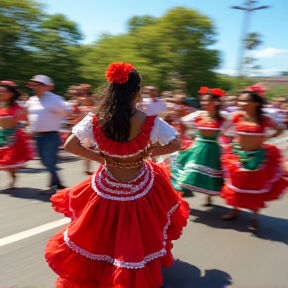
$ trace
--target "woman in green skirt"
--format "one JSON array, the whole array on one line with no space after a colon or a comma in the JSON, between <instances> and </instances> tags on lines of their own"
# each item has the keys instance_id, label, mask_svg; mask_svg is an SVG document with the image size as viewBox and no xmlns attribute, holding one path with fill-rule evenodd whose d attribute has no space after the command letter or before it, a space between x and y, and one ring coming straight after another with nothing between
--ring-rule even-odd
<instances>
[{"instance_id":1,"label":"woman in green skirt","mask_svg":"<svg viewBox=\"0 0 288 288\"><path fill-rule=\"evenodd\" d=\"M218 143L218 138L221 131L227 123L225 119L220 116L220 111L221 97L226 93L220 89L209 89L206 87L202 87L199 92L201 95L201 104L203 108L203 111L194 112L182 118L183 122L191 127L192 125L197 128L195 140L188 150L180 150L174 161L170 162L171 176L171 182L175 189L179 191L184 191L187 189L203 193L208 195L206 206L211 206L211 196L218 195L220 192L223 185L223 175L220 161L221 153L221 148Z\"/></svg>"}]
</instances>

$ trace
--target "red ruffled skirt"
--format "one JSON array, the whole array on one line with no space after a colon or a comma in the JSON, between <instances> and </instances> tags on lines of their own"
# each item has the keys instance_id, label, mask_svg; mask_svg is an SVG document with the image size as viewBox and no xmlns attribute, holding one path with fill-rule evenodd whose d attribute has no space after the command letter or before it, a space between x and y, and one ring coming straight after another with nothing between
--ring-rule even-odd
<instances>
[{"instance_id":1,"label":"red ruffled skirt","mask_svg":"<svg viewBox=\"0 0 288 288\"><path fill-rule=\"evenodd\" d=\"M259 169L251 170L246 170L242 168L239 156L233 152L231 146L227 147L222 157L222 163L224 171L225 179L226 180L221 192L221 196L225 199L227 204L237 208L242 208L256 211L262 208L266 207L265 202L277 199L284 193L288 185L288 181L283 178L283 173L281 157L279 149L275 146L266 144L262 146L266 151L265 158L265 162L261 165Z\"/></svg>"},{"instance_id":2,"label":"red ruffled skirt","mask_svg":"<svg viewBox=\"0 0 288 288\"><path fill-rule=\"evenodd\" d=\"M172 187L169 180L164 174L162 168L151 162L146 162L142 170L136 179L126 183L120 182L114 178L102 165L94 176L72 188L65 189L52 196L51 200L54 209L73 219L69 226L52 237L47 244L45 256L49 265L59 277L55 287L61 288L159 288L163 283L161 272L161 267L169 267L174 261L171 253L172 241L178 239L182 233L182 228L186 226L189 213L189 206Z\"/></svg>"},{"instance_id":3,"label":"red ruffled skirt","mask_svg":"<svg viewBox=\"0 0 288 288\"><path fill-rule=\"evenodd\" d=\"M24 166L27 161L32 160L34 156L34 152L32 144L32 137L21 129L17 129L14 135L9 136L9 142L7 146L0 147L0 170L16 170Z\"/></svg>"}]
</instances>

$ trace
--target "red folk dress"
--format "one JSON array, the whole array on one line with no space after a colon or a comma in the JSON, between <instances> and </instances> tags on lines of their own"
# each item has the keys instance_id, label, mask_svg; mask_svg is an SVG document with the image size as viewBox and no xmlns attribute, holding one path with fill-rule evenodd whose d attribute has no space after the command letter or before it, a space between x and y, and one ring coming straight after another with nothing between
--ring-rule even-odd
<instances>
[{"instance_id":1,"label":"red folk dress","mask_svg":"<svg viewBox=\"0 0 288 288\"><path fill-rule=\"evenodd\" d=\"M279 149L275 145L263 144L262 153L260 150L249 152L241 150L241 147L237 147L237 143L228 147L222 157L222 162L225 180L226 180L221 192L221 196L226 200L227 204L237 208L242 208L256 211L262 208L266 207L265 202L277 199L281 196L288 186L288 182L283 178L282 161ZM237 141L237 135L246 135L265 136L265 128L271 127L271 119L267 117L263 116L262 125L249 125L243 122L241 113L234 115L232 120L235 125L236 137ZM255 157L257 158L257 152L259 165L255 169L250 169L244 166Z\"/></svg>"},{"instance_id":2,"label":"red folk dress","mask_svg":"<svg viewBox=\"0 0 288 288\"><path fill-rule=\"evenodd\" d=\"M172 248L172 241L178 239L182 233L182 228L186 226L189 213L189 206L172 187L169 180L159 166L149 161L144 161L143 167L136 178L126 183L121 182L113 177L105 165L101 165L94 176L72 188L65 189L52 196L51 201L55 211L60 212L72 220L68 226L51 238L47 244L45 256L48 263L59 277L54 287L61 288L158 288L164 283L161 273L161 267L168 267L173 263ZM78 137L85 147L96 145L102 153L115 157L124 158L142 153L149 143L158 142L162 145L168 144L175 136L175 130L158 117L148 115L142 127L140 135L130 142L121 143L109 139L102 133L95 114L89 113L72 131Z\"/></svg>"},{"instance_id":3,"label":"red folk dress","mask_svg":"<svg viewBox=\"0 0 288 288\"><path fill-rule=\"evenodd\" d=\"M5 129L0 127L0 170L16 170L24 166L27 161L33 159L33 149L30 135L23 131L19 122L23 119L24 109L16 103L12 107L6 108L0 107L0 119L7 118L15 118L16 127L9 129Z\"/></svg>"}]
</instances>

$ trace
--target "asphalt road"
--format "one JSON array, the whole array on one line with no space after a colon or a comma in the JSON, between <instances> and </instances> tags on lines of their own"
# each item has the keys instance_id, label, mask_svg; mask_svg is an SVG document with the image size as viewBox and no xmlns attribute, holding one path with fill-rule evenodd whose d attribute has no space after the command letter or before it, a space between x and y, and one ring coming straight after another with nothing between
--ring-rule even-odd
<instances>
[{"instance_id":1,"label":"asphalt road","mask_svg":"<svg viewBox=\"0 0 288 288\"><path fill-rule=\"evenodd\" d=\"M171 288L288 288L288 199L287 194L280 200L269 203L269 207L260 212L260 230L255 235L246 230L250 215L249 212L244 211L238 220L227 222L221 220L221 215L227 212L229 208L224 205L224 201L219 198L214 198L215 205L211 208L205 208L200 205L206 200L204 195L196 193L186 198L190 205L191 211L188 225L184 230L182 238L176 242L174 248L175 264L170 268L163 271L166 284ZM45 244L50 237L63 227L67 221L62 215L54 212L50 205L48 197L38 195L48 181L48 174L43 169L39 161L35 160L29 163L26 169L20 171L16 189L11 190L7 189L8 181L6 172L0 172L0 288L52 288L57 276L49 269L43 257ZM87 178L83 173L83 161L76 158L65 158L60 165L60 174L65 185L72 186ZM280 146L284 154L287 147L287 134L280 138L271 140Z\"/></svg>"}]
</instances>

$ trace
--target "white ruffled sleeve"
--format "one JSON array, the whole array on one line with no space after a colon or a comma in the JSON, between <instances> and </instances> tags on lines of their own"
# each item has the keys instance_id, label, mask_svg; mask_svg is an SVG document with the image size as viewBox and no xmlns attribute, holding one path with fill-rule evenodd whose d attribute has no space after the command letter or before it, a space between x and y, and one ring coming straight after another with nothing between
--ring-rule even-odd
<instances>
[{"instance_id":1,"label":"white ruffled sleeve","mask_svg":"<svg viewBox=\"0 0 288 288\"><path fill-rule=\"evenodd\" d=\"M76 126L73 127L72 132L80 141L83 146L87 148L97 146L93 133L93 115L92 113L88 113Z\"/></svg>"},{"instance_id":2,"label":"white ruffled sleeve","mask_svg":"<svg viewBox=\"0 0 288 288\"><path fill-rule=\"evenodd\" d=\"M154 124L154 125L150 134L150 139L152 144L159 142L161 146L164 146L168 144L173 140L177 138L177 131L171 126L162 119L160 117L156 117Z\"/></svg>"},{"instance_id":3,"label":"white ruffled sleeve","mask_svg":"<svg viewBox=\"0 0 288 288\"><path fill-rule=\"evenodd\" d=\"M197 118L201 115L201 111L199 110L200 111L196 111L189 114L181 118L182 123L189 127L193 127L195 126L194 122L196 119Z\"/></svg>"},{"instance_id":4,"label":"white ruffled sleeve","mask_svg":"<svg viewBox=\"0 0 288 288\"><path fill-rule=\"evenodd\" d=\"M227 121L231 121L232 119L233 113L231 112L226 111L222 110L221 110L219 114L220 114L221 118L222 117Z\"/></svg>"},{"instance_id":5,"label":"white ruffled sleeve","mask_svg":"<svg viewBox=\"0 0 288 288\"><path fill-rule=\"evenodd\" d=\"M233 113L226 111L220 111L220 116L224 118L224 120L221 126L222 134L229 137L234 137L235 135L235 123L232 122Z\"/></svg>"},{"instance_id":6,"label":"white ruffled sleeve","mask_svg":"<svg viewBox=\"0 0 288 288\"><path fill-rule=\"evenodd\" d=\"M284 122L284 120L279 113L273 113L267 114L269 113L264 113L264 116L268 118L270 122L271 127L272 126L277 126L274 128L282 129L280 130L284 130L288 127L287 126Z\"/></svg>"}]
</instances>

